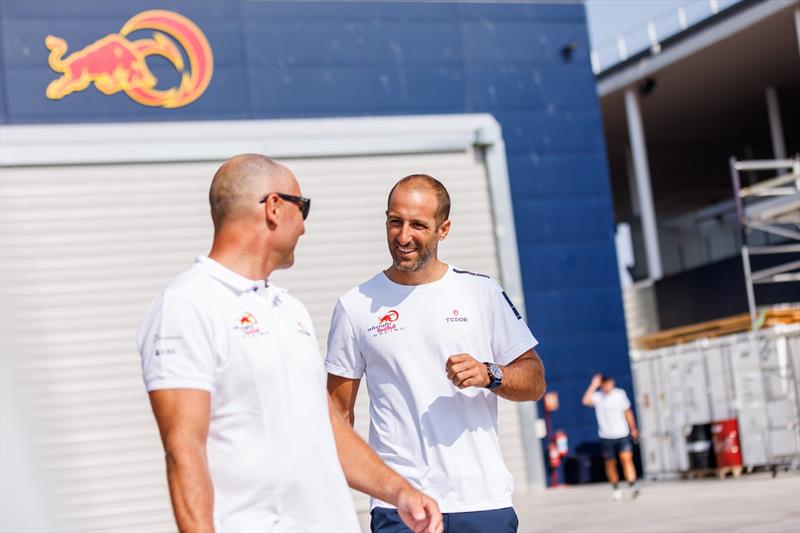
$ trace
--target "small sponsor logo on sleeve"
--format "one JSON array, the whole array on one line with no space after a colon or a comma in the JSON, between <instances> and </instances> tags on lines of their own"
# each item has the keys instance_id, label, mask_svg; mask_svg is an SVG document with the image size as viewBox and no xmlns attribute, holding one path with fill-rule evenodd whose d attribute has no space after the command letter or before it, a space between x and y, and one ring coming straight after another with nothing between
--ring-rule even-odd
<instances>
[{"instance_id":1,"label":"small sponsor logo on sleeve","mask_svg":"<svg viewBox=\"0 0 800 533\"><path fill-rule=\"evenodd\" d=\"M177 353L177 349L169 345L171 344L182 341L183 337L180 335L163 335L156 333L153 337L154 350L153 351L154 356L158 357L168 355L173 355Z\"/></svg>"}]
</instances>

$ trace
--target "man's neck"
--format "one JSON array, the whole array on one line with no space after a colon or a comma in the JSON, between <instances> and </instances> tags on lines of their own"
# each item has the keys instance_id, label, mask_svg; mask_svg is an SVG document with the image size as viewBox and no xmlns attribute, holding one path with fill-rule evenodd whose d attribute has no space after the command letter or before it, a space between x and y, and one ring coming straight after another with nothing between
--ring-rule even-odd
<instances>
[{"instance_id":1,"label":"man's neck","mask_svg":"<svg viewBox=\"0 0 800 533\"><path fill-rule=\"evenodd\" d=\"M231 238L229 233L227 237L216 235L211 250L207 256L232 271L246 278L253 280L266 280L272 272L262 254L251 251L256 247L251 243L244 242L237 238Z\"/></svg>"},{"instance_id":2,"label":"man's neck","mask_svg":"<svg viewBox=\"0 0 800 533\"><path fill-rule=\"evenodd\" d=\"M257 263L252 256L221 252L213 249L209 253L208 257L230 270L250 280L266 280L269 274L261 265Z\"/></svg>"},{"instance_id":3,"label":"man's neck","mask_svg":"<svg viewBox=\"0 0 800 533\"><path fill-rule=\"evenodd\" d=\"M434 258L431 262L422 269L414 271L405 271L398 269L394 264L383 272L392 282L403 285L416 286L434 282L440 280L447 273L449 266L445 263Z\"/></svg>"}]
</instances>

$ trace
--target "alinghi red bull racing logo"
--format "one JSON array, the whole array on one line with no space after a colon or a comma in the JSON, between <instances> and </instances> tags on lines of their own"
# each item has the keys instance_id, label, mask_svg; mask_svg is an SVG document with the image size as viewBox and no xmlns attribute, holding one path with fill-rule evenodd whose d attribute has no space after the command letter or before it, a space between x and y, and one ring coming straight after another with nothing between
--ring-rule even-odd
<instances>
[{"instance_id":1,"label":"alinghi red bull racing logo","mask_svg":"<svg viewBox=\"0 0 800 533\"><path fill-rule=\"evenodd\" d=\"M372 333L373 337L396 331L404 331L406 328L395 323L399 320L399 312L393 309L386 313L378 316L378 324L367 329L367 333Z\"/></svg>"},{"instance_id":2,"label":"alinghi red bull racing logo","mask_svg":"<svg viewBox=\"0 0 800 533\"><path fill-rule=\"evenodd\" d=\"M183 16L173 12L162 10L150 10L138 14L127 21L119 32L110 34L65 57L68 47L65 40L49 34L44 41L49 51L49 64L52 69L63 75L48 85L46 95L48 99L58 100L74 92L81 91L93 83L100 92L107 95L123 92L133 100L145 106L171 108L182 107L196 100L207 88L213 73L213 55L206 37L194 23ZM167 59L181 75L178 86L165 89L156 88L157 80L146 63L147 56L157 55ZM130 40L126 37L137 30L155 30L150 38ZM187 64L176 42L180 45L189 60Z\"/></svg>"}]
</instances>

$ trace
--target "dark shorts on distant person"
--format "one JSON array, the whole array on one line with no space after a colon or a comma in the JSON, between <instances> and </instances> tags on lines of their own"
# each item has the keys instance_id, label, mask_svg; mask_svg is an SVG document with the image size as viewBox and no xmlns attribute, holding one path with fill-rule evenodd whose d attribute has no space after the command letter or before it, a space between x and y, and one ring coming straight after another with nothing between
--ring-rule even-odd
<instances>
[{"instance_id":1,"label":"dark shorts on distant person","mask_svg":"<svg viewBox=\"0 0 800 533\"><path fill-rule=\"evenodd\" d=\"M623 452L631 452L633 449L633 444L629 435L618 439L610 439L600 438L602 456L606 460L615 459L618 453Z\"/></svg>"},{"instance_id":2,"label":"dark shorts on distant person","mask_svg":"<svg viewBox=\"0 0 800 533\"><path fill-rule=\"evenodd\" d=\"M516 533L519 525L518 518L513 508L506 508L472 512L442 513L444 533ZM411 531L402 521L395 509L376 507L371 511L371 521L370 526L372 533L406 533Z\"/></svg>"}]
</instances>

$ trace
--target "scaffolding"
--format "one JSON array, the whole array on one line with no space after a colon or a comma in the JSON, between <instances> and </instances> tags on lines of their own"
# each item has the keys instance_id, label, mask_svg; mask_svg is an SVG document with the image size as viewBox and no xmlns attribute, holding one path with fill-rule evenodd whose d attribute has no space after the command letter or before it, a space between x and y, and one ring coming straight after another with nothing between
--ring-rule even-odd
<instances>
[{"instance_id":1,"label":"scaffolding","mask_svg":"<svg viewBox=\"0 0 800 533\"><path fill-rule=\"evenodd\" d=\"M793 159L738 161L734 156L729 160L737 215L741 238L741 251L752 330L757 328L757 306L754 284L800 282L800 260L787 260L773 266L756 271L751 270L751 256L756 255L800 253L800 154ZM777 176L742 188L740 172L760 172L765 171L779 172ZM750 245L753 231L783 238L781 244Z\"/></svg>"}]
</instances>

